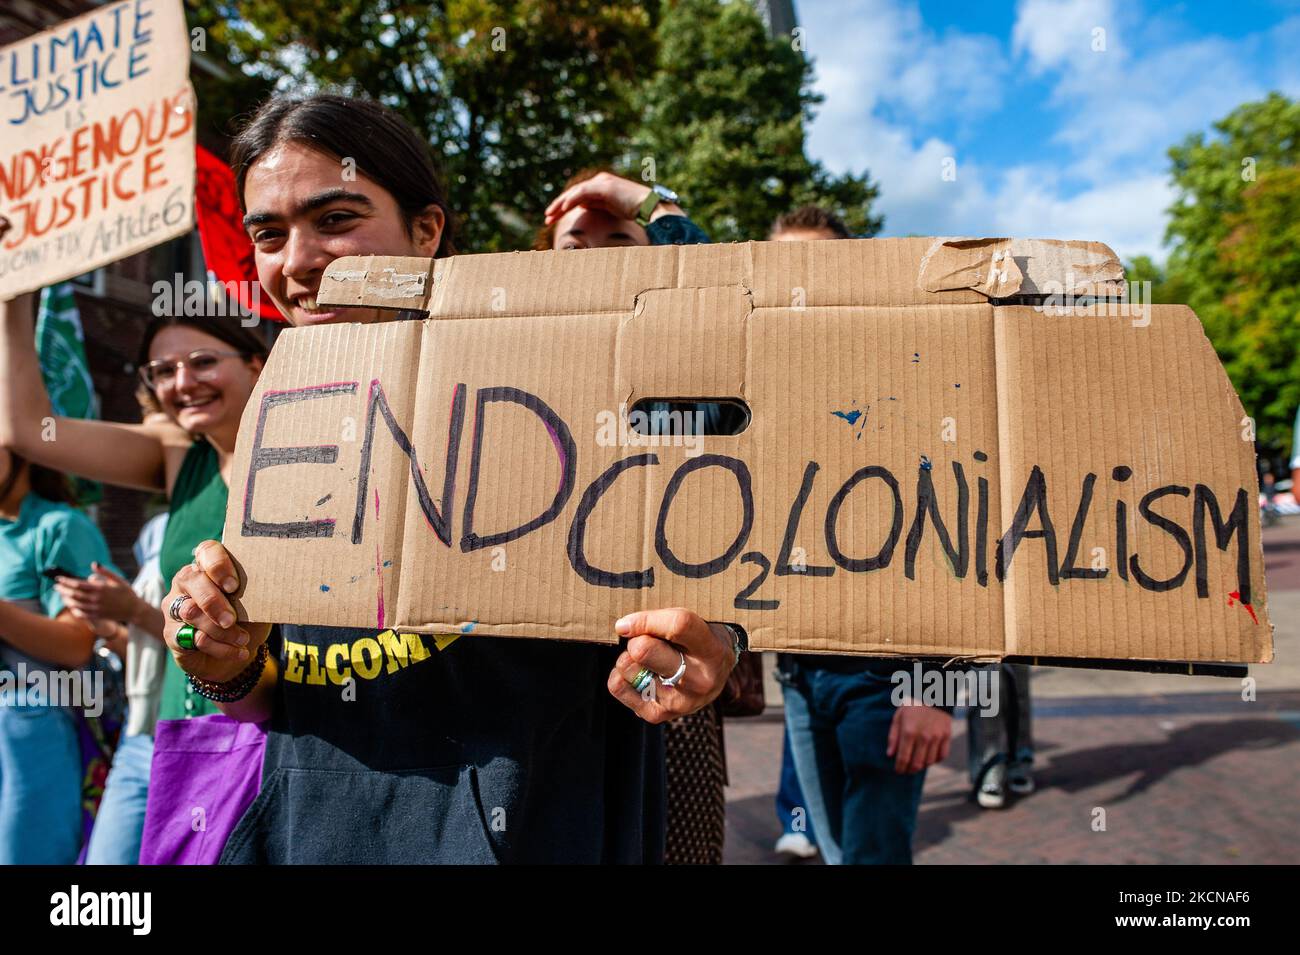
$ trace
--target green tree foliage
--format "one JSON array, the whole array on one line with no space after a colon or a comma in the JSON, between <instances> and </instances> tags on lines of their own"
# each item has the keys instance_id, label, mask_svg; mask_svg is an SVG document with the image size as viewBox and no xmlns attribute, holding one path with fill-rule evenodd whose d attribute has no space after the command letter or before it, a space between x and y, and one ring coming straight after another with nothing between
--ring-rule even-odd
<instances>
[{"instance_id":1,"label":"green tree foliage","mask_svg":"<svg viewBox=\"0 0 1300 955\"><path fill-rule=\"evenodd\" d=\"M656 178L680 190L688 212L717 242L764 238L775 216L805 202L817 202L836 212L856 235L877 233L883 221L871 211L879 189L864 176L832 176L805 155L805 126L819 97L809 89L811 65L789 37L770 38L750 3L712 0L677 0L664 4L658 30L659 48L653 73L638 91L637 99L643 119L634 139L633 164L644 178Z\"/></svg>"},{"instance_id":2,"label":"green tree foliage","mask_svg":"<svg viewBox=\"0 0 1300 955\"><path fill-rule=\"evenodd\" d=\"M224 79L194 71L204 127L229 132L232 118L249 110L266 90L338 89L370 95L395 108L428 137L447 173L453 206L464 215L461 249L476 252L526 248L546 206L571 174L582 168L607 166L633 178L666 182L680 189L689 212L719 240L762 238L776 215L804 202L819 202L836 211L857 234L875 234L882 221L870 211L878 189L864 176L832 176L804 154L804 126L817 99L808 89L810 66L788 38L771 40L750 5L740 0L442 0L436 3L395 0L189 0L190 25L206 28L209 59L229 65Z\"/></svg>"},{"instance_id":3,"label":"green tree foliage","mask_svg":"<svg viewBox=\"0 0 1300 955\"><path fill-rule=\"evenodd\" d=\"M1173 180L1178 192L1167 233L1172 248L1163 290L1167 300L1184 302L1196 309L1248 411L1255 418L1261 443L1275 447L1288 447L1300 389L1298 314L1295 288L1300 284L1300 230L1297 170L1300 166L1300 104L1274 92L1262 101L1244 104L1216 124L1213 138L1197 133L1170 150Z\"/></svg>"},{"instance_id":4,"label":"green tree foliage","mask_svg":"<svg viewBox=\"0 0 1300 955\"><path fill-rule=\"evenodd\" d=\"M232 63L284 90L334 89L371 95L399 111L431 141L448 177L454 206L464 214L461 247L473 252L525 247L540 214L560 183L577 167L607 163L620 149L632 124L631 87L639 67L652 59L653 35L650 13L632 0L569 0L565 2L458 0L431 3L396 0L244 0L238 3L200 1L191 13L192 23L205 21Z\"/></svg>"},{"instance_id":5,"label":"green tree foliage","mask_svg":"<svg viewBox=\"0 0 1300 955\"><path fill-rule=\"evenodd\" d=\"M264 74L247 72L240 68L248 58L231 44L231 33L228 20L215 5L187 0L186 13L191 35L192 56L191 81L194 87L198 104L197 117L197 132L200 142L220 155L234 132L232 120L266 97L272 89L272 81Z\"/></svg>"},{"instance_id":6,"label":"green tree foliage","mask_svg":"<svg viewBox=\"0 0 1300 955\"><path fill-rule=\"evenodd\" d=\"M1172 273L1164 266L1157 263L1147 255L1138 255L1125 264L1125 277L1131 283L1150 282L1150 294L1142 293L1142 301L1160 304L1188 304L1189 293L1183 272Z\"/></svg>"},{"instance_id":7,"label":"green tree foliage","mask_svg":"<svg viewBox=\"0 0 1300 955\"><path fill-rule=\"evenodd\" d=\"M1172 177L1179 196L1171 208L1167 239L1172 243L1171 270L1189 270L1221 285L1230 279L1218 272L1219 245L1229 232L1228 217L1242 210L1244 190L1271 169L1300 164L1300 104L1274 92L1263 101L1243 104L1214 126L1217 135L1208 139L1202 132L1189 136L1181 145L1171 148Z\"/></svg>"},{"instance_id":8,"label":"green tree foliage","mask_svg":"<svg viewBox=\"0 0 1300 955\"><path fill-rule=\"evenodd\" d=\"M1255 415L1261 444L1271 447L1289 447L1296 410L1300 403L1300 167L1279 167L1266 172L1241 195L1241 209L1226 216L1227 233L1218 247L1217 273L1226 278L1225 296L1215 312L1220 351L1225 355L1227 368L1249 412Z\"/></svg>"}]
</instances>

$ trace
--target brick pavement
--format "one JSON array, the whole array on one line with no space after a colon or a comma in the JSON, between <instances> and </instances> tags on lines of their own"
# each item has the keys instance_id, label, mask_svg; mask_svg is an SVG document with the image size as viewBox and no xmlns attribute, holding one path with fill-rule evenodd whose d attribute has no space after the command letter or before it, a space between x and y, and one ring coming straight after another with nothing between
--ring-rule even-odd
<instances>
[{"instance_id":1,"label":"brick pavement","mask_svg":"<svg viewBox=\"0 0 1300 955\"><path fill-rule=\"evenodd\" d=\"M1266 562L1281 666L1257 667L1258 698L1244 703L1237 681L1088 671L1050 671L1035 694L1038 791L1000 811L981 810L968 799L964 720L957 719L951 756L927 775L915 846L917 863L1300 863L1300 683L1293 662L1300 653L1300 623L1290 611L1300 603L1300 518L1293 518L1265 532ZM730 863L781 863L770 848L780 832L773 805L781 742L780 705L757 719L729 721L727 729L729 771L726 861ZM1105 831L1093 831L1096 808L1105 809ZM769 702L781 699L769 686Z\"/></svg>"}]
</instances>

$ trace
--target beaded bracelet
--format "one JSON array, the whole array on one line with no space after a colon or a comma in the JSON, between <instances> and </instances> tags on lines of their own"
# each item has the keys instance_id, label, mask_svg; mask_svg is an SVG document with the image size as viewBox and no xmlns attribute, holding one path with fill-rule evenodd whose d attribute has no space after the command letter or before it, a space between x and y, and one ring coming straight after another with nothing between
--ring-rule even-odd
<instances>
[{"instance_id":1,"label":"beaded bracelet","mask_svg":"<svg viewBox=\"0 0 1300 955\"><path fill-rule=\"evenodd\" d=\"M247 696L259 682L269 657L268 645L264 642L258 649L257 654L245 670L231 680L223 682L215 682L203 680L190 675L189 682L194 691L209 700L220 703L230 703L238 701Z\"/></svg>"}]
</instances>

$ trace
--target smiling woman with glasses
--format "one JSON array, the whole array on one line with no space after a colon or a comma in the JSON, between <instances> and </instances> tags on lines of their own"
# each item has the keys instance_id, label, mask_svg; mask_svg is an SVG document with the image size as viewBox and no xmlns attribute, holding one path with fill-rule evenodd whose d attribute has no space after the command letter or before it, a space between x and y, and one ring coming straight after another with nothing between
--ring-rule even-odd
<instances>
[{"instance_id":1,"label":"smiling woman with glasses","mask_svg":"<svg viewBox=\"0 0 1300 955\"><path fill-rule=\"evenodd\" d=\"M136 362L139 378L168 420L141 424L55 417L43 382L33 336L34 295L24 295L6 304L0 343L0 443L23 454L34 463L112 485L166 493L172 499L181 474L201 470L218 482L232 460L240 419L268 351L263 340L233 319L199 316L156 317L145 329ZM45 422L52 420L57 440L46 440Z\"/></svg>"},{"instance_id":2,"label":"smiling woman with glasses","mask_svg":"<svg viewBox=\"0 0 1300 955\"><path fill-rule=\"evenodd\" d=\"M216 351L205 349L199 349L182 358L166 358L150 361L139 369L140 377L145 386L154 391L175 386L181 368L185 368L198 382L211 382L219 376L218 365L223 358L236 357L247 359L252 356L238 351Z\"/></svg>"}]
</instances>

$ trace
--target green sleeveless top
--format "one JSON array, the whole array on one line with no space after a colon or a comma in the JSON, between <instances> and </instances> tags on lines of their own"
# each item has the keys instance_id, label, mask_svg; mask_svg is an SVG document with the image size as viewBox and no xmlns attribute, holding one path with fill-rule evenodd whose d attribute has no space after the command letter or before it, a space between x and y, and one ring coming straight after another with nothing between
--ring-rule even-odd
<instances>
[{"instance_id":1,"label":"green sleeveless top","mask_svg":"<svg viewBox=\"0 0 1300 955\"><path fill-rule=\"evenodd\" d=\"M169 591L173 577L183 567L191 562L193 548L206 539L222 539L228 491L220 473L216 448L201 438L193 444L186 454L172 491L169 517L160 554L160 567L166 587ZM158 719L180 719L219 712L216 704L193 692L186 675L168 653L158 715Z\"/></svg>"}]
</instances>

